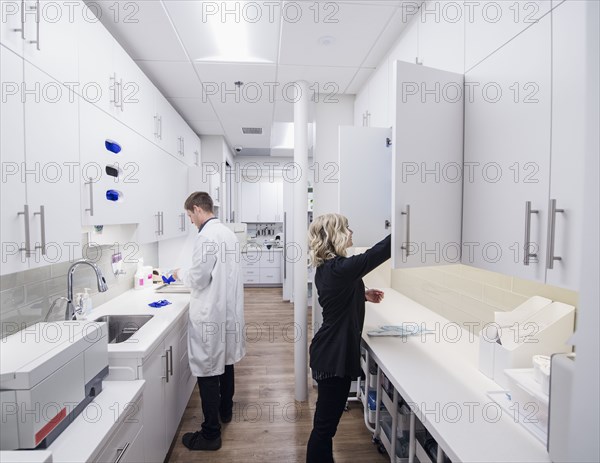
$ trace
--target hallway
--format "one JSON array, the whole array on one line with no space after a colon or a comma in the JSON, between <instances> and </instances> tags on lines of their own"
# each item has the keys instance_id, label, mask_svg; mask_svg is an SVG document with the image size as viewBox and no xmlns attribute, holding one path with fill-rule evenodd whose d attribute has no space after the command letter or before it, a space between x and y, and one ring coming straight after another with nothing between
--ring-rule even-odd
<instances>
[{"instance_id":1,"label":"hallway","mask_svg":"<svg viewBox=\"0 0 600 463\"><path fill-rule=\"evenodd\" d=\"M317 395L316 389L309 385L309 403L296 403L294 399L294 343L293 306L286 302L281 302L281 288L245 288L246 347L248 355L235 367L236 389L232 422L222 426L223 447L217 452L190 452L181 443L182 434L198 430L202 420L199 396L196 386L188 405L167 462L203 462L207 463L228 462L260 463L273 462L299 463L305 461L305 449L312 426L312 419ZM343 414L334 443L334 457L336 462L368 463L389 461L387 457L378 453L376 447L371 444L371 435L364 426L362 405L351 401L349 411Z\"/></svg>"}]
</instances>

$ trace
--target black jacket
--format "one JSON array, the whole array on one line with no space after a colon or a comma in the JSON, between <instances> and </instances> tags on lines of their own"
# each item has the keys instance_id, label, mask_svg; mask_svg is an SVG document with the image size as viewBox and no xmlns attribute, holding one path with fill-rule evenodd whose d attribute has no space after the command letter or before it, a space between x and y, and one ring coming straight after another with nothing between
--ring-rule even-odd
<instances>
[{"instance_id":1,"label":"black jacket","mask_svg":"<svg viewBox=\"0 0 600 463\"><path fill-rule=\"evenodd\" d=\"M323 324L313 338L310 348L310 366L314 371L330 373L340 377L357 377L361 374L360 359L360 346L365 313L365 286L361 278L391 257L391 235L387 237L362 254L349 257L336 257L326 261L316 269L315 283L319 296L318 300L323 310Z\"/></svg>"}]
</instances>

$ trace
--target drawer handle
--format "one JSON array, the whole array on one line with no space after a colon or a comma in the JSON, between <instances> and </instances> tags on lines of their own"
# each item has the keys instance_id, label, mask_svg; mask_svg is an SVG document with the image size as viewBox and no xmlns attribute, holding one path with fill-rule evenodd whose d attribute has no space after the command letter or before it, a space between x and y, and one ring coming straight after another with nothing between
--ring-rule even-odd
<instances>
[{"instance_id":1,"label":"drawer handle","mask_svg":"<svg viewBox=\"0 0 600 463\"><path fill-rule=\"evenodd\" d=\"M121 448L117 449L118 456L117 457L114 463L119 463L126 452L130 444L128 441L122 449Z\"/></svg>"}]
</instances>

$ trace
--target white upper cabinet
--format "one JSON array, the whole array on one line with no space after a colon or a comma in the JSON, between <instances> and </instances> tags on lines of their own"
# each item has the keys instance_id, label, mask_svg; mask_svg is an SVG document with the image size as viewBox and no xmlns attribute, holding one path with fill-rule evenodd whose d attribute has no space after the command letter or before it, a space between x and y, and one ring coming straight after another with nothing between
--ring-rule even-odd
<instances>
[{"instance_id":1,"label":"white upper cabinet","mask_svg":"<svg viewBox=\"0 0 600 463\"><path fill-rule=\"evenodd\" d=\"M6 96L0 107L0 156L4 178L2 179L0 201L2 213L0 228L2 239L2 253L4 257L1 268L2 274L6 274L28 269L28 259L20 249L24 249L29 238L29 216L24 214L26 203L26 183L22 177L25 158L24 108L18 88L18 83L23 81L23 59L5 47L0 46L0 73L1 81L5 83ZM14 83L11 91L10 82Z\"/></svg>"},{"instance_id":2,"label":"white upper cabinet","mask_svg":"<svg viewBox=\"0 0 600 463\"><path fill-rule=\"evenodd\" d=\"M241 181L241 222L260 222L260 187L258 182Z\"/></svg>"},{"instance_id":3,"label":"white upper cabinet","mask_svg":"<svg viewBox=\"0 0 600 463\"><path fill-rule=\"evenodd\" d=\"M529 0L499 1L487 0L479 2L473 2L465 1L463 6L465 26L465 72L493 53L523 31L534 24L551 9L551 0Z\"/></svg>"},{"instance_id":4,"label":"white upper cabinet","mask_svg":"<svg viewBox=\"0 0 600 463\"><path fill-rule=\"evenodd\" d=\"M50 75L56 80L63 83L71 83L78 82L78 66L77 62L78 50L78 26L82 21L85 8L83 1L55 1L25 0L23 4L25 8L25 33L24 58Z\"/></svg>"},{"instance_id":5,"label":"white upper cabinet","mask_svg":"<svg viewBox=\"0 0 600 463\"><path fill-rule=\"evenodd\" d=\"M24 17L21 12L23 2L19 1L7 1L3 0L0 4L2 17L0 23L0 43L12 50L20 56L22 56L26 38L24 26Z\"/></svg>"},{"instance_id":6,"label":"white upper cabinet","mask_svg":"<svg viewBox=\"0 0 600 463\"><path fill-rule=\"evenodd\" d=\"M393 128L392 201L392 266L396 268L443 264L458 262L460 257L461 229L462 181L461 173L463 154L463 75L452 73L414 64L396 61L395 66L395 120Z\"/></svg>"},{"instance_id":7,"label":"white upper cabinet","mask_svg":"<svg viewBox=\"0 0 600 463\"><path fill-rule=\"evenodd\" d=\"M551 240L542 252L546 252L546 280L549 284L579 290L581 255L581 241L584 210L583 189L585 147L585 107L588 96L584 70L590 60L586 48L586 2L576 1L566 1L552 11L552 83L552 135L551 158L550 201L555 200L556 208L563 211L555 214L554 229L551 220L548 226L548 235L554 237L553 245L550 249ZM551 265L549 253L561 260L553 260ZM547 207L550 212L550 202Z\"/></svg>"},{"instance_id":8,"label":"white upper cabinet","mask_svg":"<svg viewBox=\"0 0 600 463\"><path fill-rule=\"evenodd\" d=\"M126 126L90 103L82 101L80 107L80 153L82 165L81 201L82 205L82 225L101 225L135 223L140 221L143 209L147 206L148 187L141 182L141 172L147 164L147 160L143 159L140 145L141 137Z\"/></svg>"},{"instance_id":9,"label":"white upper cabinet","mask_svg":"<svg viewBox=\"0 0 600 463\"><path fill-rule=\"evenodd\" d=\"M538 23L528 28L465 75L465 149L462 263L519 277L544 281L545 277L544 252L546 243L548 194L550 174L551 102L551 68L550 17L546 16Z\"/></svg>"},{"instance_id":10,"label":"white upper cabinet","mask_svg":"<svg viewBox=\"0 0 600 463\"><path fill-rule=\"evenodd\" d=\"M378 128L339 126L339 211L348 218L350 227L354 233L354 245L361 247L370 247L390 233L391 210L392 148L387 143L387 139L391 139L391 128Z\"/></svg>"}]
</instances>

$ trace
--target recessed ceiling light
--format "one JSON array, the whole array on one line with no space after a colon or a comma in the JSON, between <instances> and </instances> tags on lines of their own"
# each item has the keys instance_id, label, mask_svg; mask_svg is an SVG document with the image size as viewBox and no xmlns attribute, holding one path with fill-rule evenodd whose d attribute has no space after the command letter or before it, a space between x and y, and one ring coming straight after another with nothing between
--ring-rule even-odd
<instances>
[{"instance_id":1,"label":"recessed ceiling light","mask_svg":"<svg viewBox=\"0 0 600 463\"><path fill-rule=\"evenodd\" d=\"M318 39L318 44L324 46L328 46L334 43L336 39L332 36L323 36Z\"/></svg>"}]
</instances>

